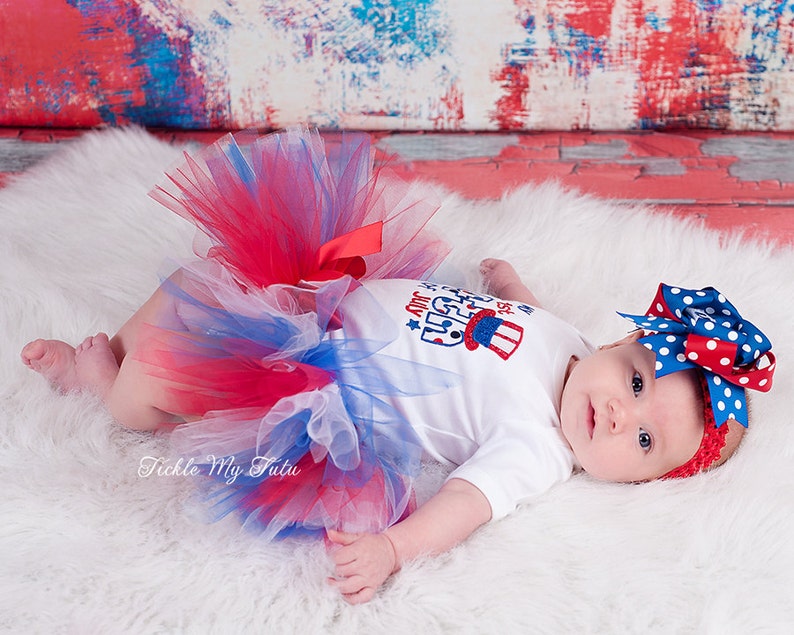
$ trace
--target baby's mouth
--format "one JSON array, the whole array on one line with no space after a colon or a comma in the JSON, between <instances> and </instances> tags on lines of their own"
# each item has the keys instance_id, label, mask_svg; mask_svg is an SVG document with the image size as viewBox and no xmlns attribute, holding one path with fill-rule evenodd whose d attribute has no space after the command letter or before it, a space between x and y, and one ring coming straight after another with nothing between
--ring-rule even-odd
<instances>
[{"instance_id":1,"label":"baby's mouth","mask_svg":"<svg viewBox=\"0 0 794 635\"><path fill-rule=\"evenodd\" d=\"M595 412L592 403L588 403L588 409L586 423L587 430L589 438L592 440L595 426Z\"/></svg>"}]
</instances>

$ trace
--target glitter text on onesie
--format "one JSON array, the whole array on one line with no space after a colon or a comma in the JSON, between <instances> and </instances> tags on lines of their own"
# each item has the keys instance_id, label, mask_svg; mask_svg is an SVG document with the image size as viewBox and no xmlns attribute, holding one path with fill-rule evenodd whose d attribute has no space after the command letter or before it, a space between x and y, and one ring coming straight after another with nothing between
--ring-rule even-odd
<instances>
[{"instance_id":1,"label":"glitter text on onesie","mask_svg":"<svg viewBox=\"0 0 794 635\"><path fill-rule=\"evenodd\" d=\"M423 281L412 294L404 308L410 316L405 326L418 333L422 341L430 344L449 347L462 345L472 351L482 348L492 351L505 361L518 349L523 337L523 328L508 319L518 311L531 315L535 309L525 304L517 304L488 296L476 294L457 288Z\"/></svg>"}]
</instances>

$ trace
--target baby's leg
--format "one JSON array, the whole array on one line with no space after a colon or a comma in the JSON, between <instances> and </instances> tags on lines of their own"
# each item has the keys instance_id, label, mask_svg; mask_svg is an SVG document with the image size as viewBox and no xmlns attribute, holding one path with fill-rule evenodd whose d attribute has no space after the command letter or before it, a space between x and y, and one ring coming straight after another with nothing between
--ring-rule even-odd
<instances>
[{"instance_id":1,"label":"baby's leg","mask_svg":"<svg viewBox=\"0 0 794 635\"><path fill-rule=\"evenodd\" d=\"M176 310L173 296L165 291L161 285L153 294L124 324L110 341L110 346L116 358L118 365L121 366L128 352L136 350L140 344L141 329L145 325L157 324L165 328L177 330L183 330L184 326L178 316ZM169 279L169 283L179 284L182 280L182 271L178 270Z\"/></svg>"},{"instance_id":2,"label":"baby's leg","mask_svg":"<svg viewBox=\"0 0 794 635\"><path fill-rule=\"evenodd\" d=\"M160 287L122 327L111 341L103 332L87 338L76 349L59 340L35 340L24 347L21 355L24 363L41 374L63 392L84 390L95 393L103 399L112 415L123 425L137 430L150 430L162 423L176 420L173 415L158 408L158 404L166 403L166 382L150 376L139 362L130 353L147 344L141 333L143 325L155 323L178 328L181 323L176 313L172 297Z\"/></svg>"},{"instance_id":3,"label":"baby's leg","mask_svg":"<svg viewBox=\"0 0 794 635\"><path fill-rule=\"evenodd\" d=\"M132 355L125 355L120 366L106 334L101 333L88 338L75 349L75 367L80 389L89 391L101 397L112 416L125 427L138 430L152 430L162 423L178 421L177 417L158 408L157 404L164 402L165 382L151 376ZM136 343L145 346L145 342L136 337Z\"/></svg>"}]
</instances>

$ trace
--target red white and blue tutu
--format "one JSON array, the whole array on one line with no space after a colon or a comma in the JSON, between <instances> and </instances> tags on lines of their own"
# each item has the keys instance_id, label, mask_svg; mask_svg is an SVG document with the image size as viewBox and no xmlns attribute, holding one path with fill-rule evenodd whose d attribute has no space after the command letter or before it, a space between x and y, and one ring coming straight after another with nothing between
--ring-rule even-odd
<instances>
[{"instance_id":1,"label":"red white and blue tutu","mask_svg":"<svg viewBox=\"0 0 794 635\"><path fill-rule=\"evenodd\" d=\"M265 136L227 136L168 174L168 182L153 189L152 197L202 230L195 260L162 285L174 297L179 325L165 320L151 329L148 346L137 357L169 387L162 408L190 420L171 430L172 442L181 455L201 467L215 518L235 512L267 539L321 533L330 528L353 532L380 532L412 510L413 480L419 471L422 448L408 421L389 404L389 395L420 395L444 390L453 380L440 371L395 359L373 371L370 364L388 342L346 338L340 304L348 293L360 287L359 278L427 278L446 255L447 247L424 229L438 205L415 194L412 185L373 165L373 152L367 135L347 132L325 140L316 131L300 128ZM388 320L373 299L372 320Z\"/></svg>"}]
</instances>

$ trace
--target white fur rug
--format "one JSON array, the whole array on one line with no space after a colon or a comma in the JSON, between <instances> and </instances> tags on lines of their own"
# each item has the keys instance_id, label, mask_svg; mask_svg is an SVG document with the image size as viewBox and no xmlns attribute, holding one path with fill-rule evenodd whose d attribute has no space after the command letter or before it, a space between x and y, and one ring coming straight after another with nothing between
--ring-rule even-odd
<instances>
[{"instance_id":1,"label":"white fur rug","mask_svg":"<svg viewBox=\"0 0 794 635\"><path fill-rule=\"evenodd\" d=\"M792 416L794 341L794 253L715 234L641 208L627 208L562 191L555 186L525 187L499 201L471 202L447 195L437 224L455 247L451 272L475 285L479 259L495 255L512 260L542 301L597 341L615 340L630 328L613 310L643 311L660 281L689 286L715 285L771 337L780 362L772 394L755 397L750 433L736 457L720 470L689 480L636 486L603 484L582 475L550 492L542 501L482 530L452 553L405 567L368 605L349 607L323 582L330 569L318 544L263 544L238 530L234 520L206 526L190 513L191 484L186 476L140 477L141 458L164 455L163 440L121 429L91 397L58 395L18 361L18 350L37 335L75 342L98 330L114 331L155 287L165 257L188 254L193 232L185 223L149 200L145 193L180 152L139 130L94 132L63 148L0 191L1 264L0 465L4 487L0 502L0 627L12 632L125 633L281 632L286 633L783 633L794 625L794 431ZM430 467L422 485L428 490L440 480Z\"/></svg>"}]
</instances>

